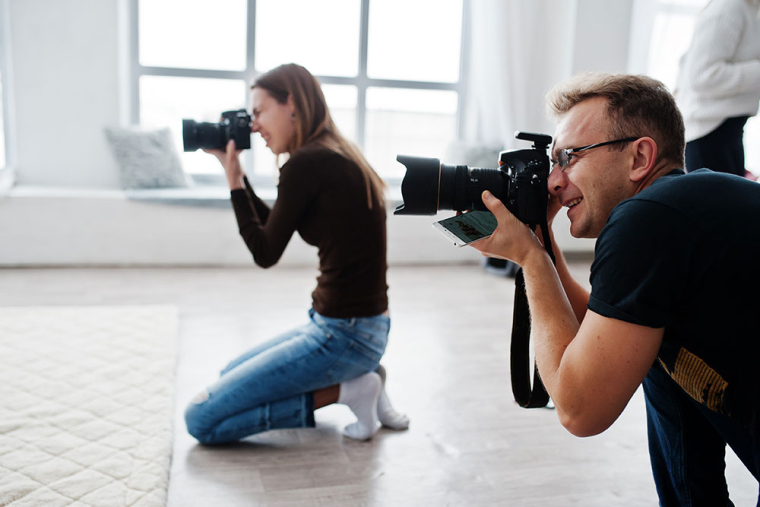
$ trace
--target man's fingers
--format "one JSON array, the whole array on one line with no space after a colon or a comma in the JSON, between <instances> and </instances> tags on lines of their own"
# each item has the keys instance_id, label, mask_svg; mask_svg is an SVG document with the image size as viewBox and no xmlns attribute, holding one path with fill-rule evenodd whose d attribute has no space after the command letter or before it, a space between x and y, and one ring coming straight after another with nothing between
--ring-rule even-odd
<instances>
[{"instance_id":1,"label":"man's fingers","mask_svg":"<svg viewBox=\"0 0 760 507\"><path fill-rule=\"evenodd\" d=\"M504 205L501 200L492 195L488 190L484 190L482 194L482 199L487 208L498 218L505 215L503 215L506 210Z\"/></svg>"}]
</instances>

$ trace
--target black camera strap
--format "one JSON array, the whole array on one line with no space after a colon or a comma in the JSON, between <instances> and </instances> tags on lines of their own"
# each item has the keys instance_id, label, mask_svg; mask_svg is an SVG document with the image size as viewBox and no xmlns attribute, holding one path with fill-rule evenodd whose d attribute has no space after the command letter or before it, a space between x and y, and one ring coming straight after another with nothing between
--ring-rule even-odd
<instances>
[{"instance_id":1,"label":"black camera strap","mask_svg":"<svg viewBox=\"0 0 760 507\"><path fill-rule=\"evenodd\" d=\"M538 408L546 406L550 398L541 380L537 366L534 361L531 365L529 349L531 329L531 322L529 306L525 288L525 283L522 268L519 268L515 278L515 289L513 321L510 355L511 367L511 380L513 395L517 403L524 408ZM546 221L538 225L540 226L545 247L553 263L556 263ZM530 373L531 366L533 370L533 383L531 388Z\"/></svg>"}]
</instances>

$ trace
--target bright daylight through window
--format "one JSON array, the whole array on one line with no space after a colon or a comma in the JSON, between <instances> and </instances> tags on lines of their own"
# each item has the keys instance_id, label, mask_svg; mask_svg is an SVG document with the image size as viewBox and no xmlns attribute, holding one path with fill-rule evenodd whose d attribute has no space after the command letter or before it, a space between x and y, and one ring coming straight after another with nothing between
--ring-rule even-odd
<instances>
[{"instance_id":1,"label":"bright daylight through window","mask_svg":"<svg viewBox=\"0 0 760 507\"><path fill-rule=\"evenodd\" d=\"M378 173L391 182L400 180L404 168L394 160L397 154L440 156L457 136L462 34L463 0L253 0L132 0L136 3L138 44L135 83L140 97L132 118L146 128L171 127L178 150L182 150L181 119L217 122L222 111L248 107L248 83L257 75L283 63L297 62L318 76L338 128L361 147ZM243 158L246 169L252 179L272 183L276 172L275 159L257 135L253 137L252 150ZM205 153L183 153L183 167L190 174L222 174L217 162ZM436 23L430 23L429 12L436 11Z\"/></svg>"}]
</instances>

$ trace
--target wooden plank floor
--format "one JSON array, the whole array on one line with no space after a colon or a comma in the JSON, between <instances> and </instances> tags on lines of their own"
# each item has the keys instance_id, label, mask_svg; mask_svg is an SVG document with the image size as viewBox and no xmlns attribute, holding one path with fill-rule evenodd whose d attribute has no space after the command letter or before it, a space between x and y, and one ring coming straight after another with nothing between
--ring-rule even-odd
<instances>
[{"instance_id":1,"label":"wooden plank floor","mask_svg":"<svg viewBox=\"0 0 760 507\"><path fill-rule=\"evenodd\" d=\"M361 443L342 438L339 429L354 419L346 407L335 405L316 411L317 429L275 431L232 445L214 448L199 447L185 431L182 413L188 400L217 376L219 371L235 354L305 320L316 273L312 268L232 269L0 269L0 306L66 305L173 304L180 308L180 358L177 370L176 429L169 499L171 507L216 506L442 506L515 505L649 506L658 504L648 464L643 402L640 390L613 427L600 436L583 439L573 437L560 426L553 410L546 409L523 410L513 402L508 377L508 338L511 325L512 280L489 275L476 266L392 267L389 272L392 324L389 346L383 361L388 371L388 392L397 408L410 414L412 428L403 432L381 431L371 442ZM729 486L737 506L756 504L758 485L730 452L728 460ZM588 279L588 262L577 262L571 267L582 281Z\"/></svg>"}]
</instances>

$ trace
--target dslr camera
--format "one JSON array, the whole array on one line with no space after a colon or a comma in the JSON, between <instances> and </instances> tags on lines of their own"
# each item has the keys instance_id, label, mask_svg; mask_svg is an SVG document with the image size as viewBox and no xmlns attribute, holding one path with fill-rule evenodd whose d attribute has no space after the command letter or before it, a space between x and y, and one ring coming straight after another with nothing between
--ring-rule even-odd
<instances>
[{"instance_id":1,"label":"dslr camera","mask_svg":"<svg viewBox=\"0 0 760 507\"><path fill-rule=\"evenodd\" d=\"M546 250L554 262L554 257L547 226L548 178L551 166L547 150L552 141L551 135L516 132L515 138L534 142L531 149L500 151L497 169L469 168L465 165L442 165L438 159L398 155L397 160L407 167L407 172L401 184L403 204L397 207L393 214L400 215L433 215L442 209L461 211L474 210L488 211L481 199L482 191L488 190L503 202L509 211L533 230L540 225ZM544 387L535 364L532 385L530 376L531 364L529 350L531 323L522 270L518 270L515 279L515 297L512 335L510 349L510 370L513 394L519 405L526 408L544 407L548 402L549 396Z\"/></svg>"},{"instance_id":2,"label":"dslr camera","mask_svg":"<svg viewBox=\"0 0 760 507\"><path fill-rule=\"evenodd\" d=\"M183 143L185 152L192 152L198 149L225 149L229 139L235 140L236 149L249 149L251 145L250 140L252 118L244 109L233 111L226 111L222 113L222 119L219 123L199 122L189 119L183 119Z\"/></svg>"},{"instance_id":3,"label":"dslr camera","mask_svg":"<svg viewBox=\"0 0 760 507\"><path fill-rule=\"evenodd\" d=\"M396 159L408 169L401 185L403 203L395 209L394 215L435 215L438 210L454 210L458 211L477 210L488 211L481 199L482 191L488 190L503 202L509 211L524 223L534 226L546 221L548 198L547 182L551 167L547 150L553 139L548 135L517 131L515 135L517 139L534 142L531 149L500 151L497 169L479 168L469 168L465 165L448 165L440 163L439 159L399 155Z\"/></svg>"}]
</instances>

